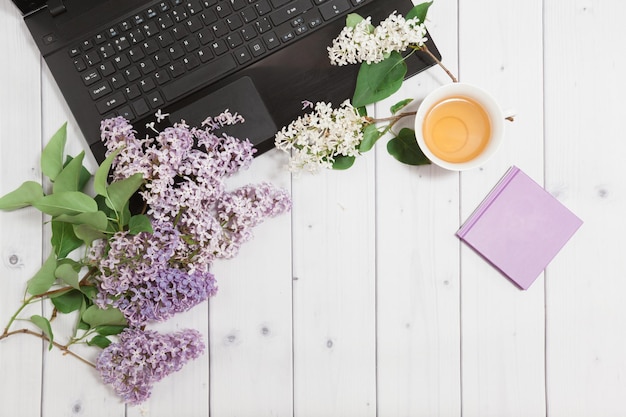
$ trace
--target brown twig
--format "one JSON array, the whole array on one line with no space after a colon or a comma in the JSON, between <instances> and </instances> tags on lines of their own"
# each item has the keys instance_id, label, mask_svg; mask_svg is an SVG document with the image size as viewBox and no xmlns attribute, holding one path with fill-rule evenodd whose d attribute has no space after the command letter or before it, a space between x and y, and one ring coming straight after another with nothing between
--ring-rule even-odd
<instances>
[{"instance_id":1,"label":"brown twig","mask_svg":"<svg viewBox=\"0 0 626 417\"><path fill-rule=\"evenodd\" d=\"M454 75L427 47L428 46L424 45L418 49L428 54L447 74L452 80L452 81L456 83L458 82L458 80Z\"/></svg>"},{"instance_id":2,"label":"brown twig","mask_svg":"<svg viewBox=\"0 0 626 417\"><path fill-rule=\"evenodd\" d=\"M13 330L15 331L6 332L0 335L0 340L7 338L12 335L19 334L28 334L39 338L45 341L50 343L57 348L61 350L64 354L68 354L74 357L84 363L94 368L95 368L95 365L72 351L66 346L61 344L57 342L51 341L48 337L41 333L36 332L28 329Z\"/></svg>"}]
</instances>

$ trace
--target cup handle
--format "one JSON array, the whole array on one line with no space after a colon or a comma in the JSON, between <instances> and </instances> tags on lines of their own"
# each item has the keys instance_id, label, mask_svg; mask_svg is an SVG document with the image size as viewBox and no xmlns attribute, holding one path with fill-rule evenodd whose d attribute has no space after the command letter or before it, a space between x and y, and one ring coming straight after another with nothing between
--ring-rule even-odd
<instances>
[{"instance_id":1,"label":"cup handle","mask_svg":"<svg viewBox=\"0 0 626 417\"><path fill-rule=\"evenodd\" d=\"M510 109L506 109L503 111L504 119L509 121L512 122L515 120L516 114L517 113L515 109L511 108Z\"/></svg>"}]
</instances>

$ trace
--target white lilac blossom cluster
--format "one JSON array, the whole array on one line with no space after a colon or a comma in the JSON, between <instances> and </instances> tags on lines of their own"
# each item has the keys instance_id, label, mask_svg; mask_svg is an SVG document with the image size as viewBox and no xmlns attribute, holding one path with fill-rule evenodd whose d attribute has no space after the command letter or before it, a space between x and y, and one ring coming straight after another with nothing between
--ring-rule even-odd
<instances>
[{"instance_id":1,"label":"white lilac blossom cluster","mask_svg":"<svg viewBox=\"0 0 626 417\"><path fill-rule=\"evenodd\" d=\"M394 12L377 26L372 26L370 17L365 18L355 25L344 27L338 36L333 41L332 46L327 47L331 64L339 66L364 62L368 64L382 62L392 51L403 52L411 45L421 48L427 40L425 25L416 18L406 19Z\"/></svg>"},{"instance_id":2,"label":"white lilac blossom cluster","mask_svg":"<svg viewBox=\"0 0 626 417\"><path fill-rule=\"evenodd\" d=\"M130 404L138 404L149 398L153 384L168 375L179 370L187 362L200 356L205 348L200 335L196 330L187 329L171 334L160 334L154 331L128 328L121 333L118 342L110 345L102 351L97 360L96 367L105 383L110 384L118 396Z\"/></svg>"},{"instance_id":3,"label":"white lilac blossom cluster","mask_svg":"<svg viewBox=\"0 0 626 417\"><path fill-rule=\"evenodd\" d=\"M358 155L358 147L363 138L363 128L368 123L367 118L360 115L347 99L339 108L333 108L330 103L319 102L314 105L313 111L302 116L293 121L276 134L275 144L277 148L286 152L292 152L288 167L292 171L305 170L311 172L315 172L322 168L331 168L336 158L340 156L350 157ZM313 103L305 102L305 107L313 107Z\"/></svg>"}]
</instances>

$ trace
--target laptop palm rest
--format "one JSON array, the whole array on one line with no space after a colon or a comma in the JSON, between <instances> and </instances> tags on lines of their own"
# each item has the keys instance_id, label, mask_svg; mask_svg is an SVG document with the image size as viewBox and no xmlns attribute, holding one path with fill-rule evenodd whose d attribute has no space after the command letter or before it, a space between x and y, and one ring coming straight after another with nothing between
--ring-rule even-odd
<instances>
[{"instance_id":1,"label":"laptop palm rest","mask_svg":"<svg viewBox=\"0 0 626 417\"><path fill-rule=\"evenodd\" d=\"M278 129L267 108L250 77L244 76L207 95L200 98L172 112L169 117L170 122L176 122L183 120L191 127L201 127L202 122L209 116L215 117L227 110L234 114L236 112L244 118L246 122L224 127L214 132L219 135L223 133L241 139L249 139L255 146L275 135ZM258 149L262 152L268 149Z\"/></svg>"}]
</instances>

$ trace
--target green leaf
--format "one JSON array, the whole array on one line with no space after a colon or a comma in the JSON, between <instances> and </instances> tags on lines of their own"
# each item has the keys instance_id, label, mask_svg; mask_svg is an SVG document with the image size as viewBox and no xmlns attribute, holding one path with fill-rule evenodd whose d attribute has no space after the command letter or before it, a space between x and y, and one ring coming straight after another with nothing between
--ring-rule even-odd
<instances>
[{"instance_id":1,"label":"green leaf","mask_svg":"<svg viewBox=\"0 0 626 417\"><path fill-rule=\"evenodd\" d=\"M433 1L417 4L414 8L409 11L405 17L407 21L408 20L417 17L420 23L425 22L427 14L429 8L433 3Z\"/></svg>"},{"instance_id":2,"label":"green leaf","mask_svg":"<svg viewBox=\"0 0 626 417\"><path fill-rule=\"evenodd\" d=\"M47 176L50 180L54 181L63 168L63 156L67 135L67 121L61 127L52 137L42 152L41 161L41 167L43 174Z\"/></svg>"},{"instance_id":3,"label":"green leaf","mask_svg":"<svg viewBox=\"0 0 626 417\"><path fill-rule=\"evenodd\" d=\"M97 194L106 197L107 195L107 187L108 181L107 181L110 169L112 165L113 161L121 151L122 148L118 148L108 156L100 165L96 172L94 176L94 189Z\"/></svg>"},{"instance_id":4,"label":"green leaf","mask_svg":"<svg viewBox=\"0 0 626 417\"><path fill-rule=\"evenodd\" d=\"M106 190L108 197L108 202L110 203L110 207L118 213L122 211L132 196L141 186L144 183L143 176L140 172L122 180L115 181L108 186Z\"/></svg>"},{"instance_id":5,"label":"green leaf","mask_svg":"<svg viewBox=\"0 0 626 417\"><path fill-rule=\"evenodd\" d=\"M82 224L86 224L98 230L106 231L108 227L108 219L105 213L101 211L95 211L97 212L82 213L75 215L62 215L55 217L55 221L78 225Z\"/></svg>"},{"instance_id":6,"label":"green leaf","mask_svg":"<svg viewBox=\"0 0 626 417\"><path fill-rule=\"evenodd\" d=\"M78 191L65 191L48 195L34 202L33 206L43 212L52 216L58 216L64 214L73 215L86 212L96 212L98 209L96 201L93 198L86 194Z\"/></svg>"},{"instance_id":7,"label":"green leaf","mask_svg":"<svg viewBox=\"0 0 626 417\"><path fill-rule=\"evenodd\" d=\"M55 277L61 280L76 289L80 289L78 273L70 264L62 264L57 267L55 271Z\"/></svg>"},{"instance_id":8,"label":"green leaf","mask_svg":"<svg viewBox=\"0 0 626 417\"><path fill-rule=\"evenodd\" d=\"M82 316L82 320L87 323L92 327L95 327L103 325L126 325L127 323L123 315L119 309L112 308L102 309L94 305L92 305L83 312Z\"/></svg>"},{"instance_id":9,"label":"green leaf","mask_svg":"<svg viewBox=\"0 0 626 417\"><path fill-rule=\"evenodd\" d=\"M356 158L353 156L347 156L339 155L341 156L336 156L332 166L333 169L338 170L344 170L350 168L354 163Z\"/></svg>"},{"instance_id":10,"label":"green leaf","mask_svg":"<svg viewBox=\"0 0 626 417\"><path fill-rule=\"evenodd\" d=\"M76 157L72 159L67 163L59 174L58 174L53 183L53 193L56 193L66 191L81 191L81 186L82 174L84 167L82 163L84 158L85 152L83 151Z\"/></svg>"},{"instance_id":11,"label":"green leaf","mask_svg":"<svg viewBox=\"0 0 626 417\"><path fill-rule=\"evenodd\" d=\"M57 259L54 253L51 253L40 269L27 283L27 292L32 295L39 295L44 293L49 290L56 280L54 273L57 266Z\"/></svg>"},{"instance_id":12,"label":"green leaf","mask_svg":"<svg viewBox=\"0 0 626 417\"><path fill-rule=\"evenodd\" d=\"M73 290L66 292L59 295L51 296L51 300L56 309L60 312L66 314L76 311L80 309L84 301L84 295L80 291L76 290Z\"/></svg>"},{"instance_id":13,"label":"green leaf","mask_svg":"<svg viewBox=\"0 0 626 417\"><path fill-rule=\"evenodd\" d=\"M90 300L91 300L95 299L98 293L98 291L96 287L92 286L87 286L85 285L80 288L82 293Z\"/></svg>"},{"instance_id":14,"label":"green leaf","mask_svg":"<svg viewBox=\"0 0 626 417\"><path fill-rule=\"evenodd\" d=\"M110 345L112 343L107 337L99 335L95 335L95 336L86 342L90 346L96 346L101 348L104 349Z\"/></svg>"},{"instance_id":15,"label":"green leaf","mask_svg":"<svg viewBox=\"0 0 626 417\"><path fill-rule=\"evenodd\" d=\"M397 103L390 108L390 110L392 114L396 114L399 110L403 108L408 104L414 100L410 98L401 101Z\"/></svg>"},{"instance_id":16,"label":"green leaf","mask_svg":"<svg viewBox=\"0 0 626 417\"><path fill-rule=\"evenodd\" d=\"M101 231L96 229L88 224L81 224L79 225L73 225L73 229L76 236L88 245L92 243L96 240L103 239L107 238L107 235Z\"/></svg>"},{"instance_id":17,"label":"green leaf","mask_svg":"<svg viewBox=\"0 0 626 417\"><path fill-rule=\"evenodd\" d=\"M354 95L352 101L353 107L358 107L377 102L392 95L401 87L407 71L407 66L403 58L399 53L394 51L384 60L378 63L371 64L363 63L359 70Z\"/></svg>"},{"instance_id":18,"label":"green leaf","mask_svg":"<svg viewBox=\"0 0 626 417\"><path fill-rule=\"evenodd\" d=\"M129 232L132 236L143 232L147 232L152 233L153 231L152 225L150 220L148 216L144 215L135 215L130 218L128 226L129 226Z\"/></svg>"},{"instance_id":19,"label":"green leaf","mask_svg":"<svg viewBox=\"0 0 626 417\"><path fill-rule=\"evenodd\" d=\"M353 28L357 26L357 24L364 20L364 18L358 14L356 13L351 13L346 16L346 27Z\"/></svg>"},{"instance_id":20,"label":"green leaf","mask_svg":"<svg viewBox=\"0 0 626 417\"><path fill-rule=\"evenodd\" d=\"M0 198L0 210L10 211L33 205L34 202L43 197L44 193L41 184L33 181L26 181L15 190L7 194Z\"/></svg>"},{"instance_id":21,"label":"green leaf","mask_svg":"<svg viewBox=\"0 0 626 417\"><path fill-rule=\"evenodd\" d=\"M410 165L423 165L430 164L430 162L420 149L417 143L414 130L406 128L402 128L398 135L398 136L389 141L387 145L387 150L394 158L403 163Z\"/></svg>"},{"instance_id":22,"label":"green leaf","mask_svg":"<svg viewBox=\"0 0 626 417\"><path fill-rule=\"evenodd\" d=\"M120 325L104 325L102 326L98 326L95 328L96 332L103 336L116 335L121 333L128 326Z\"/></svg>"},{"instance_id":23,"label":"green leaf","mask_svg":"<svg viewBox=\"0 0 626 417\"><path fill-rule=\"evenodd\" d=\"M83 245L83 241L77 238L74 232L71 224L66 223L53 220L51 223L51 227L52 233L51 242L56 254L59 259L64 258L70 253Z\"/></svg>"},{"instance_id":24,"label":"green leaf","mask_svg":"<svg viewBox=\"0 0 626 417\"><path fill-rule=\"evenodd\" d=\"M48 339L49 343L49 350L51 350L53 346L53 339L54 339L52 330L49 320L39 315L34 315L29 318L37 327L41 329L44 334Z\"/></svg>"},{"instance_id":25,"label":"green leaf","mask_svg":"<svg viewBox=\"0 0 626 417\"><path fill-rule=\"evenodd\" d=\"M375 144L380 137L384 134L379 130L375 124L370 124L365 127L364 132L364 136L359 146L359 152L366 152L372 149Z\"/></svg>"}]
</instances>

